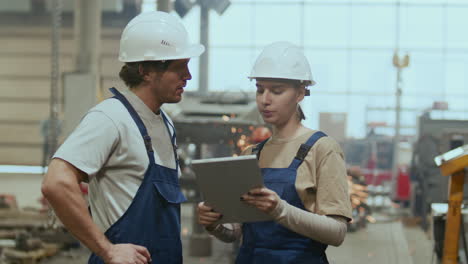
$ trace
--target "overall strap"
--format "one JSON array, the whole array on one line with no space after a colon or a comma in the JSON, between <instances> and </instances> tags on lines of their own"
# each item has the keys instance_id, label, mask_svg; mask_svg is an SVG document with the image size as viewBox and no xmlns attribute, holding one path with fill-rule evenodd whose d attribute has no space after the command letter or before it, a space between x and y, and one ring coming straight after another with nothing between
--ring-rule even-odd
<instances>
[{"instance_id":1,"label":"overall strap","mask_svg":"<svg viewBox=\"0 0 468 264\"><path fill-rule=\"evenodd\" d=\"M176 168L178 167L179 163L177 152L178 147L176 143L176 132L175 128L168 119L162 110L160 110L160 112L166 127L169 135L171 137L171 141L173 148L174 156L176 163ZM169 127L171 127L173 132L171 135L171 131Z\"/></svg>"},{"instance_id":2,"label":"overall strap","mask_svg":"<svg viewBox=\"0 0 468 264\"><path fill-rule=\"evenodd\" d=\"M252 150L252 155L256 155L257 156L257 160L259 160L260 156L260 154L265 144L269 139L270 138L268 138L254 146Z\"/></svg>"},{"instance_id":3,"label":"overall strap","mask_svg":"<svg viewBox=\"0 0 468 264\"><path fill-rule=\"evenodd\" d=\"M126 98L116 89L113 87L109 89L114 95L113 99L114 98L115 98L122 102L122 103L126 108L130 114L132 118L136 124L143 138L144 142L150 161L154 163L154 158L152 144L151 139L143 122L140 117L137 113L136 111Z\"/></svg>"},{"instance_id":4,"label":"overall strap","mask_svg":"<svg viewBox=\"0 0 468 264\"><path fill-rule=\"evenodd\" d=\"M301 165L305 158L308 154L310 150L317 141L321 138L327 136L326 134L320 131L317 131L304 143L300 146L297 152L295 157L289 167L289 168L293 168L296 169Z\"/></svg>"}]
</instances>

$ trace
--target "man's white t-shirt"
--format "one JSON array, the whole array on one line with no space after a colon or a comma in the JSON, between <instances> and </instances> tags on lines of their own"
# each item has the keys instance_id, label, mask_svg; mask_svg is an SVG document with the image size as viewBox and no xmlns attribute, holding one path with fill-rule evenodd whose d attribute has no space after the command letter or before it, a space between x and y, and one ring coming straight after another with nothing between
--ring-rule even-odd
<instances>
[{"instance_id":1,"label":"man's white t-shirt","mask_svg":"<svg viewBox=\"0 0 468 264\"><path fill-rule=\"evenodd\" d=\"M118 99L107 99L91 109L85 116L77 127L55 153L54 158L59 158L68 162L89 176L89 200L93 219L100 229L104 232L123 215L131 203L143 179L149 164L149 160L143 140L136 124L123 104ZM176 169L176 163L169 133L161 115L153 113L132 91L122 92L143 121L152 140L155 162L165 167ZM171 136L174 132L170 125ZM173 122L166 116L171 124Z\"/></svg>"}]
</instances>

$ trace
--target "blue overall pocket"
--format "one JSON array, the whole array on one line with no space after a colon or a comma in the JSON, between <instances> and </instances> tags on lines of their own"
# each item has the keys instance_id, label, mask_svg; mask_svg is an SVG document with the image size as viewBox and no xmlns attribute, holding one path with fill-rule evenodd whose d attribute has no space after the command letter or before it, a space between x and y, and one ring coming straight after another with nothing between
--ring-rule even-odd
<instances>
[{"instance_id":1,"label":"blue overall pocket","mask_svg":"<svg viewBox=\"0 0 468 264\"><path fill-rule=\"evenodd\" d=\"M157 180L152 182L158 192L166 201L170 203L177 204L184 202L187 200L181 191L179 184L165 181Z\"/></svg>"}]
</instances>

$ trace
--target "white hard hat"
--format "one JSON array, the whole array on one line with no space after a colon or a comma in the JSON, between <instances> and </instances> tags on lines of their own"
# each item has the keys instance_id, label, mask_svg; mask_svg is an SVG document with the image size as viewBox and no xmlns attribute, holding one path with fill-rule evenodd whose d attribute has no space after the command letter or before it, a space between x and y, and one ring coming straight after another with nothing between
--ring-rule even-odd
<instances>
[{"instance_id":1,"label":"white hard hat","mask_svg":"<svg viewBox=\"0 0 468 264\"><path fill-rule=\"evenodd\" d=\"M188 33L179 18L164 12L158 11L141 13L130 21L125 28L122 34L120 42L119 60L123 62L150 61L185 59L189 58L196 57L203 53L205 49L203 45L199 44L190 44L188 38Z\"/></svg>"},{"instance_id":2,"label":"white hard hat","mask_svg":"<svg viewBox=\"0 0 468 264\"><path fill-rule=\"evenodd\" d=\"M248 78L252 79L261 78L270 78L289 79L303 81L309 81L311 86L315 84L308 61L301 49L297 46L288 42L283 41L281 42L275 42L265 47L257 59Z\"/></svg>"}]
</instances>

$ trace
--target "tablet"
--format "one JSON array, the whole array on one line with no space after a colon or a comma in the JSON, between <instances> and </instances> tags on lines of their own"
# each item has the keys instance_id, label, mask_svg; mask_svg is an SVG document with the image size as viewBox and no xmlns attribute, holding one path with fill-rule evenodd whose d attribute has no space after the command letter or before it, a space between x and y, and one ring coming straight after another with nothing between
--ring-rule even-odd
<instances>
[{"instance_id":1,"label":"tablet","mask_svg":"<svg viewBox=\"0 0 468 264\"><path fill-rule=\"evenodd\" d=\"M259 187L263 186L263 178L257 160L256 155L247 155L243 156L192 160L192 167L195 173L198 187L206 204L224 216L217 223L238 223L264 221L270 220L273 218L254 207L248 205L240 201L240 197L254 187Z\"/></svg>"}]
</instances>

